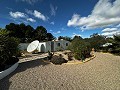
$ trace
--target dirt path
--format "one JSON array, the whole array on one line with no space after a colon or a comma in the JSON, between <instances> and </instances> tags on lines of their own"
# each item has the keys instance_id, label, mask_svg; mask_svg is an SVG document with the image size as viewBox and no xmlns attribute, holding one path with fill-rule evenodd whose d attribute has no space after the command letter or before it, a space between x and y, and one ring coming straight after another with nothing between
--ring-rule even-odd
<instances>
[{"instance_id":1,"label":"dirt path","mask_svg":"<svg viewBox=\"0 0 120 90\"><path fill-rule=\"evenodd\" d=\"M83 64L73 65L56 65L50 64L38 59L31 61L20 63L19 67L11 74L5 78L0 81L0 90L42 90L120 90L120 56L115 56L110 54L96 53L95 52L96 58L88 62Z\"/></svg>"}]
</instances>

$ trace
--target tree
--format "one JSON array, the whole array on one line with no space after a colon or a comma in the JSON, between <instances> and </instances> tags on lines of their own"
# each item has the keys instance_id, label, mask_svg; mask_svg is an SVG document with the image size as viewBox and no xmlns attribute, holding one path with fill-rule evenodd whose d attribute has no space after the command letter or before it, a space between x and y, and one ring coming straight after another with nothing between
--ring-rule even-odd
<instances>
[{"instance_id":1,"label":"tree","mask_svg":"<svg viewBox=\"0 0 120 90\"><path fill-rule=\"evenodd\" d=\"M34 32L33 33L33 38L38 40L41 41L45 41L47 36L47 30L42 26L38 26Z\"/></svg>"},{"instance_id":2,"label":"tree","mask_svg":"<svg viewBox=\"0 0 120 90\"><path fill-rule=\"evenodd\" d=\"M49 41L54 39L55 38L51 33L47 33L47 29L46 31L45 27L41 26L38 26L34 31L34 28L32 26L28 25L27 26L23 23L19 24L10 23L9 25L5 25L7 26L5 27L8 32L9 30L9 36L12 37L19 38L21 43L22 41L23 43L26 42L30 42L37 39L37 40L42 41L47 41L48 40Z\"/></svg>"},{"instance_id":3,"label":"tree","mask_svg":"<svg viewBox=\"0 0 120 90\"><path fill-rule=\"evenodd\" d=\"M92 33L94 34L90 35L91 38L94 38L100 35L97 33Z\"/></svg>"},{"instance_id":4,"label":"tree","mask_svg":"<svg viewBox=\"0 0 120 90\"><path fill-rule=\"evenodd\" d=\"M120 35L115 35L113 36L114 38L115 43L116 42L120 42Z\"/></svg>"},{"instance_id":5,"label":"tree","mask_svg":"<svg viewBox=\"0 0 120 90\"><path fill-rule=\"evenodd\" d=\"M9 31L8 31L5 29L0 28L0 35L7 35L5 36L9 35Z\"/></svg>"},{"instance_id":6,"label":"tree","mask_svg":"<svg viewBox=\"0 0 120 90\"><path fill-rule=\"evenodd\" d=\"M51 33L47 33L47 41L50 41L55 39L55 38Z\"/></svg>"},{"instance_id":7,"label":"tree","mask_svg":"<svg viewBox=\"0 0 120 90\"><path fill-rule=\"evenodd\" d=\"M70 41L71 43L72 39L70 37L66 36L59 36L58 39L59 40L63 39L64 40Z\"/></svg>"},{"instance_id":8,"label":"tree","mask_svg":"<svg viewBox=\"0 0 120 90\"><path fill-rule=\"evenodd\" d=\"M89 39L84 39L91 44L91 47L97 49L95 50L99 50L101 46L102 45L106 43L106 37L98 34L99 33L94 33L96 34L91 35Z\"/></svg>"},{"instance_id":9,"label":"tree","mask_svg":"<svg viewBox=\"0 0 120 90\"><path fill-rule=\"evenodd\" d=\"M19 24L10 23L9 25L6 25L6 31L7 29L10 33L8 34L12 37L20 38L24 38L24 35L25 37L23 30L26 28L24 28L22 23L21 27Z\"/></svg>"},{"instance_id":10,"label":"tree","mask_svg":"<svg viewBox=\"0 0 120 90\"><path fill-rule=\"evenodd\" d=\"M76 38L77 39L83 40L84 39L80 36L74 36L73 38L73 42Z\"/></svg>"},{"instance_id":11,"label":"tree","mask_svg":"<svg viewBox=\"0 0 120 90\"><path fill-rule=\"evenodd\" d=\"M14 23L10 23L8 26L7 24L5 28L10 32L9 35L15 37L16 37L16 30L15 29L16 25Z\"/></svg>"},{"instance_id":12,"label":"tree","mask_svg":"<svg viewBox=\"0 0 120 90\"><path fill-rule=\"evenodd\" d=\"M119 54L120 56L120 35L114 35L113 37L113 41L112 45L113 43L112 48L113 49L112 53L117 54Z\"/></svg>"},{"instance_id":13,"label":"tree","mask_svg":"<svg viewBox=\"0 0 120 90\"><path fill-rule=\"evenodd\" d=\"M71 43L68 48L74 53L74 57L79 60L80 59L85 59L85 58L90 56L90 52L91 48L90 47L90 43L89 42L85 42L85 41L78 37L76 37L76 39L75 37Z\"/></svg>"}]
</instances>

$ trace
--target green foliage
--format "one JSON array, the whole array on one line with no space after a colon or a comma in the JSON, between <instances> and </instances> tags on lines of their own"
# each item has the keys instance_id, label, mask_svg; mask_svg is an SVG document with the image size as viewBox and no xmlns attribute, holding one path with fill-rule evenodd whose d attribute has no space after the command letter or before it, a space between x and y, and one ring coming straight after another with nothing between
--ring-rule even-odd
<instances>
[{"instance_id":1,"label":"green foliage","mask_svg":"<svg viewBox=\"0 0 120 90\"><path fill-rule=\"evenodd\" d=\"M70 41L71 42L72 41L71 37L65 36L66 37L62 36L60 36L59 35L58 40L64 39L62 40Z\"/></svg>"},{"instance_id":2,"label":"green foliage","mask_svg":"<svg viewBox=\"0 0 120 90\"><path fill-rule=\"evenodd\" d=\"M42 26L38 26L34 32L33 33L33 37L38 40L41 41L45 40L47 36L47 30Z\"/></svg>"},{"instance_id":3,"label":"green foliage","mask_svg":"<svg viewBox=\"0 0 120 90\"><path fill-rule=\"evenodd\" d=\"M120 55L120 35L114 35L112 48L112 53L119 55Z\"/></svg>"},{"instance_id":4,"label":"green foliage","mask_svg":"<svg viewBox=\"0 0 120 90\"><path fill-rule=\"evenodd\" d=\"M0 34L0 66L5 64L6 61L10 60L11 57L16 56L18 52L18 48L19 40L13 37L9 37L7 34L2 34L4 35ZM2 32L3 32L3 31L2 30ZM0 31L0 33L1 33L1 32Z\"/></svg>"},{"instance_id":5,"label":"green foliage","mask_svg":"<svg viewBox=\"0 0 120 90\"><path fill-rule=\"evenodd\" d=\"M72 52L69 52L68 54L67 52L68 60L71 61L73 57L73 53ZM65 52L65 54L66 54L66 53Z\"/></svg>"},{"instance_id":6,"label":"green foliage","mask_svg":"<svg viewBox=\"0 0 120 90\"><path fill-rule=\"evenodd\" d=\"M51 34L51 33L47 33L47 41L51 41L52 40L56 38Z\"/></svg>"},{"instance_id":7,"label":"green foliage","mask_svg":"<svg viewBox=\"0 0 120 90\"><path fill-rule=\"evenodd\" d=\"M9 36L11 37L15 37L20 39L20 42L24 42L22 43L26 42L30 42L37 39L37 40L42 41L49 41L54 39L54 37L51 33L47 33L47 31L43 26L39 26L35 29L29 25L26 26L24 23L18 24L11 23L8 25L6 25L6 30L9 31Z\"/></svg>"},{"instance_id":8,"label":"green foliage","mask_svg":"<svg viewBox=\"0 0 120 90\"><path fill-rule=\"evenodd\" d=\"M74 36L72 40L73 41L76 39L82 40L84 39L80 36Z\"/></svg>"},{"instance_id":9,"label":"green foliage","mask_svg":"<svg viewBox=\"0 0 120 90\"><path fill-rule=\"evenodd\" d=\"M106 42L106 37L103 36L98 34L99 33L94 33L94 34L90 36L90 38L83 39L85 40L85 41L90 43L91 44L91 48L94 48L96 50L100 50L101 45L105 44Z\"/></svg>"},{"instance_id":10,"label":"green foliage","mask_svg":"<svg viewBox=\"0 0 120 90\"><path fill-rule=\"evenodd\" d=\"M8 31L5 29L0 29L0 35L9 35L9 31Z\"/></svg>"},{"instance_id":11,"label":"green foliage","mask_svg":"<svg viewBox=\"0 0 120 90\"><path fill-rule=\"evenodd\" d=\"M120 42L120 35L114 35L114 41L116 42Z\"/></svg>"},{"instance_id":12,"label":"green foliage","mask_svg":"<svg viewBox=\"0 0 120 90\"><path fill-rule=\"evenodd\" d=\"M90 47L90 43L86 42L85 41L80 39L81 38L75 38L71 43L68 48L69 49L74 53L74 57L79 60L81 59L85 59L89 54L90 56L90 52L91 48Z\"/></svg>"}]
</instances>

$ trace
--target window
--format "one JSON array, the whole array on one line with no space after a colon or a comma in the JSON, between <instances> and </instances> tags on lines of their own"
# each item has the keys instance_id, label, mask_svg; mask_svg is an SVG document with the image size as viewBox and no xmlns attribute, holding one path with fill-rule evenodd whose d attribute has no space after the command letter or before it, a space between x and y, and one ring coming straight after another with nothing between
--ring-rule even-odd
<instances>
[{"instance_id":1,"label":"window","mask_svg":"<svg viewBox=\"0 0 120 90\"><path fill-rule=\"evenodd\" d=\"M68 46L68 43L66 43L66 46Z\"/></svg>"},{"instance_id":2,"label":"window","mask_svg":"<svg viewBox=\"0 0 120 90\"><path fill-rule=\"evenodd\" d=\"M56 44L59 46L60 46L60 43Z\"/></svg>"}]
</instances>

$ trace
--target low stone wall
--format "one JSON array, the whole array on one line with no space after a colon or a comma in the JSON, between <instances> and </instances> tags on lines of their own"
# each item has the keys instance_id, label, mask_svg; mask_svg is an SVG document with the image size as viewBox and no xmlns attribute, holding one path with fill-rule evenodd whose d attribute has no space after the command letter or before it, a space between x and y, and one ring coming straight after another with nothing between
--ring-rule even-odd
<instances>
[{"instance_id":1,"label":"low stone wall","mask_svg":"<svg viewBox=\"0 0 120 90\"><path fill-rule=\"evenodd\" d=\"M64 65L73 64L80 64L85 63L95 58L97 56L93 55L92 57L85 59L86 60L82 62L77 60L76 62L76 60L70 61L69 60L66 64L65 62Z\"/></svg>"},{"instance_id":2,"label":"low stone wall","mask_svg":"<svg viewBox=\"0 0 120 90\"><path fill-rule=\"evenodd\" d=\"M16 63L7 69L3 71L0 72L0 81L2 79L14 71L18 66L18 62Z\"/></svg>"}]
</instances>

